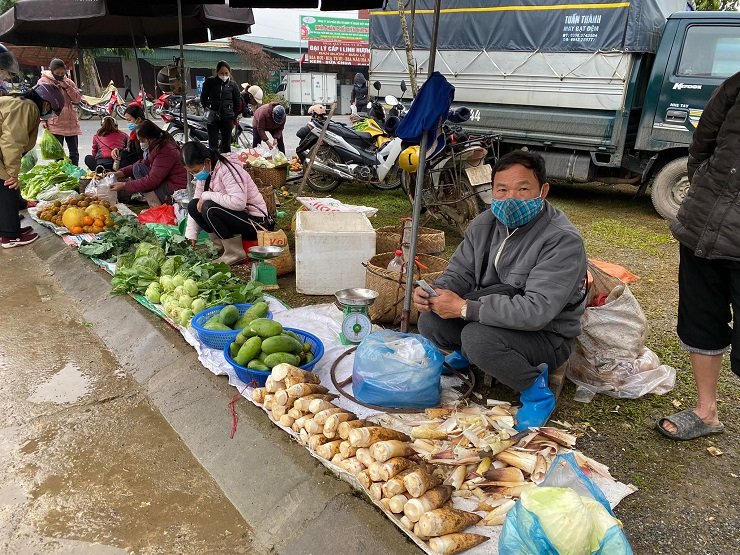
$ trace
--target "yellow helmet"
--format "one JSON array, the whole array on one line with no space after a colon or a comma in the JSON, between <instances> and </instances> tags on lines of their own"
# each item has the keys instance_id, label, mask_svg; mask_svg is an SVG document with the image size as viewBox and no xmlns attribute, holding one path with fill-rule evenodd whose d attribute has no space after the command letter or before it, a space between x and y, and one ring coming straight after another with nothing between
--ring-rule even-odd
<instances>
[{"instance_id":1,"label":"yellow helmet","mask_svg":"<svg viewBox=\"0 0 740 555\"><path fill-rule=\"evenodd\" d=\"M409 173L414 173L417 171L419 163L419 157L420 147L415 145L416 146L411 146L403 150L400 155L399 166L405 171Z\"/></svg>"}]
</instances>

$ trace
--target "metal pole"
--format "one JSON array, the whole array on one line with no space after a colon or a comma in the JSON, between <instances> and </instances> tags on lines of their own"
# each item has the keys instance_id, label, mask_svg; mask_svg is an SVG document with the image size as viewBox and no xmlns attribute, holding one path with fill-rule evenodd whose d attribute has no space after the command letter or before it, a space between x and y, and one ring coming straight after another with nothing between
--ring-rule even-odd
<instances>
[{"instance_id":1,"label":"metal pole","mask_svg":"<svg viewBox=\"0 0 740 555\"><path fill-rule=\"evenodd\" d=\"M182 94L181 111L183 123L183 133L185 142L189 141L189 130L187 116L187 92L185 71L184 58L184 46L182 4L181 0L177 0L178 16L179 38L180 55L179 60L179 67L182 89Z\"/></svg>"},{"instance_id":2,"label":"metal pole","mask_svg":"<svg viewBox=\"0 0 740 555\"><path fill-rule=\"evenodd\" d=\"M419 165L416 176L416 183L412 215L411 241L409 249L409 257L407 261L406 284L405 295L400 327L402 332L407 332L409 323L414 285L415 258L417 247L417 240L422 200L422 190L425 176L427 141L427 130L424 130L421 141L419 156ZM436 52L439 22L441 6L441 0L435 0L435 8L430 53L428 63L427 80L434 71L436 59Z\"/></svg>"}]
</instances>

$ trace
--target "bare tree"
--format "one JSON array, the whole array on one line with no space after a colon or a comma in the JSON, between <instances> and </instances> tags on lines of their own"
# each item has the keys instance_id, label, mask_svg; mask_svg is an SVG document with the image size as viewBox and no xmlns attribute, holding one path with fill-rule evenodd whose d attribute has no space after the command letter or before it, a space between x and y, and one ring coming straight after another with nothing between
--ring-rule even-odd
<instances>
[{"instance_id":1,"label":"bare tree","mask_svg":"<svg viewBox=\"0 0 740 555\"><path fill-rule=\"evenodd\" d=\"M398 0L398 10L405 47L407 63L407 68L413 97L415 97L418 91L418 87L416 79L416 70L413 55L413 45L410 38L406 22L404 0Z\"/></svg>"},{"instance_id":2,"label":"bare tree","mask_svg":"<svg viewBox=\"0 0 740 555\"><path fill-rule=\"evenodd\" d=\"M734 11L738 10L738 5L740 2L737 0L696 0L696 6L697 10L706 11Z\"/></svg>"},{"instance_id":3,"label":"bare tree","mask_svg":"<svg viewBox=\"0 0 740 555\"><path fill-rule=\"evenodd\" d=\"M261 83L270 81L276 73L285 67L285 62L267 53L261 45L238 39L230 38L230 47L243 59L249 64L254 83Z\"/></svg>"}]
</instances>

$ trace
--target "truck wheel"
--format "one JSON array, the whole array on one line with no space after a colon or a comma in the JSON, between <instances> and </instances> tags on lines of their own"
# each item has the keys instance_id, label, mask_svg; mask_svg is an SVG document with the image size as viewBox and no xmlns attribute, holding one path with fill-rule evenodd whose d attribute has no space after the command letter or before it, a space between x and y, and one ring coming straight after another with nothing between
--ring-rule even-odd
<instances>
[{"instance_id":1,"label":"truck wheel","mask_svg":"<svg viewBox=\"0 0 740 555\"><path fill-rule=\"evenodd\" d=\"M662 217L671 221L675 219L680 206L688 192L690 184L688 177L688 168L687 170L688 157L681 157L666 164L659 172L654 179L652 184L651 197L654 208Z\"/></svg>"}]
</instances>

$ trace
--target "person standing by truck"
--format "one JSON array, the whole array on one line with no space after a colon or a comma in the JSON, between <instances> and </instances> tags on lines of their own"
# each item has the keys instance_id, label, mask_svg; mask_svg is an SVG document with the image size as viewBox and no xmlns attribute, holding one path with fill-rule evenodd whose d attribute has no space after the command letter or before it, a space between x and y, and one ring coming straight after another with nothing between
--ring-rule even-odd
<instances>
[{"instance_id":1,"label":"person standing by truck","mask_svg":"<svg viewBox=\"0 0 740 555\"><path fill-rule=\"evenodd\" d=\"M365 112L367 109L367 105L369 101L368 89L368 85L367 81L362 73L357 73L354 79L354 83L351 94L351 104L354 108L352 113L361 112Z\"/></svg>"},{"instance_id":2,"label":"person standing by truck","mask_svg":"<svg viewBox=\"0 0 740 555\"><path fill-rule=\"evenodd\" d=\"M62 94L64 98L64 108L59 116L53 117L42 125L47 128L63 145L66 140L71 164L79 165L78 137L83 134L73 105L81 102L81 95L75 83L66 76L66 66L63 60L56 58L51 60L48 70L43 71L41 77L38 81L39 85L46 85L56 87Z\"/></svg>"},{"instance_id":3,"label":"person standing by truck","mask_svg":"<svg viewBox=\"0 0 740 555\"><path fill-rule=\"evenodd\" d=\"M206 78L203 84L200 101L205 110L204 118L207 124L209 140L209 147L222 153L227 153L231 151L231 140L234 123L241 101L239 88L231 78L231 72L229 64L224 61L219 61L216 68L216 75Z\"/></svg>"},{"instance_id":4,"label":"person standing by truck","mask_svg":"<svg viewBox=\"0 0 740 555\"><path fill-rule=\"evenodd\" d=\"M730 351L730 369L740 378L740 205L737 201L740 187L740 72L725 81L714 93L702 114L689 149L688 172L691 185L671 230L680 245L678 325L677 332L682 345L690 354L691 364L697 391L697 406L660 419L656 426L662 434L674 440L688 440L725 431L719 419L717 404L717 388L724 354Z\"/></svg>"},{"instance_id":5,"label":"person standing by truck","mask_svg":"<svg viewBox=\"0 0 740 555\"><path fill-rule=\"evenodd\" d=\"M287 119L286 110L280 103L275 101L262 106L255 111L252 124L253 128L253 147L257 146L264 141L271 150L276 146L285 155L285 147L283 137L283 132ZM267 132L269 132L272 138L268 137Z\"/></svg>"}]
</instances>

